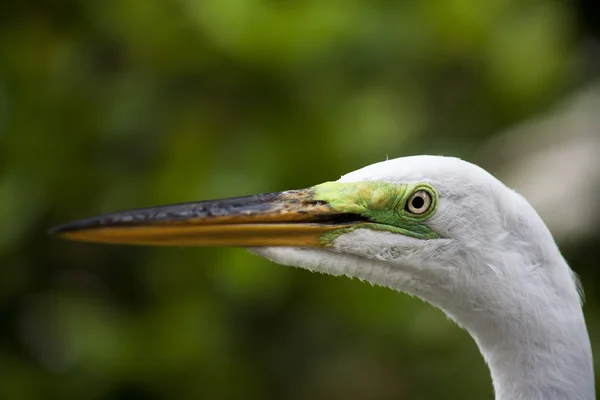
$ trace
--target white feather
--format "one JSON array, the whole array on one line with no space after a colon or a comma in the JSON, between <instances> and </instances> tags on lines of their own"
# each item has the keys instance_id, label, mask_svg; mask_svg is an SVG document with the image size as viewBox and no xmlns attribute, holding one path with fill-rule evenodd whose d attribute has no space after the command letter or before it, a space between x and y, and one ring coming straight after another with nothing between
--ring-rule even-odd
<instances>
[{"instance_id":1,"label":"white feather","mask_svg":"<svg viewBox=\"0 0 600 400\"><path fill-rule=\"evenodd\" d=\"M267 247L251 249L256 253L278 263L334 275L347 275L417 296L442 310L472 335L490 369L497 400L546 399L593 400L595 396L591 349L580 301L581 288L574 274L566 263L546 226L527 201L482 169L459 159L433 156L416 156L384 161L344 175L340 182L381 181L393 183L429 182L440 193L437 213L425 223L443 239L422 240L392 233L361 229L339 236L331 249Z\"/></svg>"}]
</instances>

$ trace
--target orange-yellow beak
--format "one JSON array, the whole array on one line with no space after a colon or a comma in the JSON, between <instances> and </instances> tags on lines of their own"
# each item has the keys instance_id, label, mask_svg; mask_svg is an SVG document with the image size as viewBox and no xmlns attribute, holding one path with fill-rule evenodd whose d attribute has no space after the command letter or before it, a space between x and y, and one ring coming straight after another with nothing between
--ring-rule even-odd
<instances>
[{"instance_id":1,"label":"orange-yellow beak","mask_svg":"<svg viewBox=\"0 0 600 400\"><path fill-rule=\"evenodd\" d=\"M353 214L346 214L333 211L326 202L314 200L310 189L209 201L195 202L139 209L114 213L73 222L51 229L51 234L70 239L91 242L145 245L200 246L301 246L320 247L324 245L322 237L325 233L335 230L347 228L365 219Z\"/></svg>"}]
</instances>

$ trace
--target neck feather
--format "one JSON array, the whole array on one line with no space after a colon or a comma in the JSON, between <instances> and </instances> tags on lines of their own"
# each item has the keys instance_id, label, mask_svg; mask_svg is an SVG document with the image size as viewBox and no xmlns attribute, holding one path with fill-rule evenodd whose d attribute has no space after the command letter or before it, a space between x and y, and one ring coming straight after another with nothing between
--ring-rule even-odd
<instances>
[{"instance_id":1,"label":"neck feather","mask_svg":"<svg viewBox=\"0 0 600 400\"><path fill-rule=\"evenodd\" d=\"M468 304L462 303L448 310L447 303L440 306L472 335L489 367L497 400L542 399L595 400L593 363L590 343L576 286L570 275L570 270L561 256L559 265L543 265L537 275L534 269L527 278L511 279L512 285L495 285L511 289L500 292L484 285L479 297L481 303L473 305L473 298ZM514 281L523 283L515 287ZM490 289L496 295L491 298ZM501 271L507 269L496 268Z\"/></svg>"},{"instance_id":2,"label":"neck feather","mask_svg":"<svg viewBox=\"0 0 600 400\"><path fill-rule=\"evenodd\" d=\"M338 251L289 248L252 248L253 252L280 264L296 266L337 276L346 275L415 295L441 309L472 335L491 371L497 400L595 400L591 348L576 286L572 278L570 269L554 245L539 249L507 251L500 257L493 251L479 251L468 258L479 263L485 268L470 268L459 264L464 258L457 259L454 268L429 268L420 264L415 268L406 267L411 263L403 261L396 265L351 254L368 254L371 241L376 244L375 250L388 246L387 242L395 238L392 234L368 232L370 243L362 229L337 238ZM516 249L516 245L499 247ZM497 265L499 259L506 265ZM545 243L553 243L550 237ZM477 276L474 271L484 272ZM489 260L482 255L489 254Z\"/></svg>"},{"instance_id":3,"label":"neck feather","mask_svg":"<svg viewBox=\"0 0 600 400\"><path fill-rule=\"evenodd\" d=\"M502 326L497 326L496 332L492 331L493 325L485 327L475 326L469 329L490 368L497 399L503 400L524 399L573 399L590 400L595 399L591 351L584 321L580 311L572 309L564 309L571 314L558 316L557 313L547 312L541 314L551 318L542 323L506 323ZM497 332L510 332L502 338Z\"/></svg>"}]
</instances>

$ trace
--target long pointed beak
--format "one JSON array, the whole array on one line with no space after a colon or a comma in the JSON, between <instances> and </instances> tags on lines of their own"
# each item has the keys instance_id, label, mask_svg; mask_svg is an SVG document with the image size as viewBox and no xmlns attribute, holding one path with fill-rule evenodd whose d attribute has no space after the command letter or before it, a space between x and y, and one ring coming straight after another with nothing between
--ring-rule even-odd
<instances>
[{"instance_id":1,"label":"long pointed beak","mask_svg":"<svg viewBox=\"0 0 600 400\"><path fill-rule=\"evenodd\" d=\"M177 204L118 212L73 222L52 229L49 233L65 238L90 242L145 245L202 246L300 246L323 247L322 236L328 232L349 227L353 224L365 219L355 214L342 214L331 209L326 202L314 200L310 189L217 200Z\"/></svg>"}]
</instances>

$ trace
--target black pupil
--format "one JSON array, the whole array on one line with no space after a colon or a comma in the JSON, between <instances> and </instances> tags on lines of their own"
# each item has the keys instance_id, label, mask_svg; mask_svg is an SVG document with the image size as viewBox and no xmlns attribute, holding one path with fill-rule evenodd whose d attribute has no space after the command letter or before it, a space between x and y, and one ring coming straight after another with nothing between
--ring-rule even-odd
<instances>
[{"instance_id":1,"label":"black pupil","mask_svg":"<svg viewBox=\"0 0 600 400\"><path fill-rule=\"evenodd\" d=\"M418 209L422 208L425 204L425 200L421 197L414 197L412 200L412 206L413 208Z\"/></svg>"}]
</instances>

